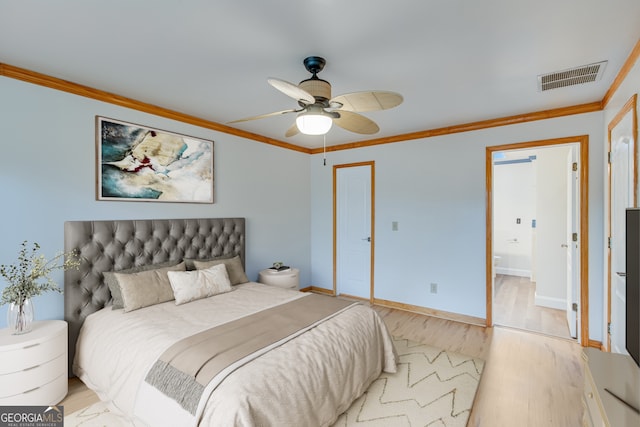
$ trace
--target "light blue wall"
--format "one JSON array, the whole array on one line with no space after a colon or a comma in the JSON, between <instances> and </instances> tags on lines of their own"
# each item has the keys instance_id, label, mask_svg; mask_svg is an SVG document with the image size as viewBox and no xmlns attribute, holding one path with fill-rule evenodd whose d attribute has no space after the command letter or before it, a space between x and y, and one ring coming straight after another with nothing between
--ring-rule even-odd
<instances>
[{"instance_id":1,"label":"light blue wall","mask_svg":"<svg viewBox=\"0 0 640 427\"><path fill-rule=\"evenodd\" d=\"M590 135L590 201L589 254L591 340L603 339L597 326L603 323L604 198L604 132L603 113L593 113L366 148L327 153L327 166L323 166L322 155L310 156L10 79L0 78L0 198L3 202L0 233L0 264L14 261L21 240L38 241L49 257L63 248L63 223L67 220L239 216L247 217L247 274L254 279L258 271L278 259L301 268L301 284L332 288L332 165L368 160L376 161L376 298L479 317L485 317L485 146L585 134ZM215 141L215 205L95 201L95 115L104 116ZM63 304L62 295L48 294L35 300L38 319L62 318ZM428 283L440 283L438 294L429 294ZM0 327L4 325L6 307L0 307ZM399 231L391 231L391 221L398 221ZM55 277L62 284L62 273Z\"/></svg>"},{"instance_id":2,"label":"light blue wall","mask_svg":"<svg viewBox=\"0 0 640 427\"><path fill-rule=\"evenodd\" d=\"M310 284L310 266L309 155L287 150L57 91L0 76L0 198L2 202L0 228L0 264L13 263L22 240L36 241L41 244L43 253L49 257L63 250L63 223L68 220L225 217L245 217L247 221L247 273L250 279L256 280L258 271L279 259L301 269L301 287ZM95 201L95 115L104 116L214 141L215 204L201 204ZM36 318L41 319L63 318L63 296L54 292L35 298ZM0 308L0 328L6 325L6 305ZM53 276L59 284L63 284L63 274L59 271ZM0 290L5 286L4 279L0 278Z\"/></svg>"},{"instance_id":3,"label":"light blue wall","mask_svg":"<svg viewBox=\"0 0 640 427\"><path fill-rule=\"evenodd\" d=\"M327 166L323 166L322 155L313 155L311 162L311 186L312 284L332 289L332 165L375 160L375 298L483 318L486 314L485 285L485 147L489 146L588 134L590 139L589 228L590 324L596 326L591 331L591 339L602 339L599 327L602 321L603 223L604 208L603 201L603 116L600 112L579 115L385 145L327 153ZM431 282L439 283L438 294L431 294L428 287ZM398 221L398 231L392 231L392 221Z\"/></svg>"}]
</instances>

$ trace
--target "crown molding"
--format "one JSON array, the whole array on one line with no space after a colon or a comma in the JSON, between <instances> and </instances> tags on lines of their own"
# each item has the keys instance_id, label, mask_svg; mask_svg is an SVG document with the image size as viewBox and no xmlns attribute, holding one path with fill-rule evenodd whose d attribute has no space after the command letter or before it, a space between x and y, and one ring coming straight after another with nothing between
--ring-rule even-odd
<instances>
[{"instance_id":1,"label":"crown molding","mask_svg":"<svg viewBox=\"0 0 640 427\"><path fill-rule=\"evenodd\" d=\"M640 41L639 41L605 97L602 101L523 114L467 123L374 139L313 149L302 147L258 134L245 131L212 121L168 109L122 96L75 83L0 62L0 76L11 78L81 96L124 107L216 131L308 154L345 150L406 141L479 130L571 115L587 113L602 110L614 90L626 76L640 54Z\"/></svg>"},{"instance_id":2,"label":"crown molding","mask_svg":"<svg viewBox=\"0 0 640 427\"><path fill-rule=\"evenodd\" d=\"M212 130L217 131L260 142L309 154L311 150L254 133L244 131L212 121L182 113L108 92L75 83L25 69L6 64L0 63L0 75L11 78L61 91L131 109L155 115Z\"/></svg>"},{"instance_id":3,"label":"crown molding","mask_svg":"<svg viewBox=\"0 0 640 427\"><path fill-rule=\"evenodd\" d=\"M625 62L618 73L612 84L606 93L602 101L602 109L604 109L607 105L619 87L626 78L640 56L640 39L639 39Z\"/></svg>"},{"instance_id":4,"label":"crown molding","mask_svg":"<svg viewBox=\"0 0 640 427\"><path fill-rule=\"evenodd\" d=\"M376 145L400 142L412 140L479 130L490 128L523 123L539 120L555 118L570 115L580 114L598 111L602 110L601 102L595 102L579 105L547 110L524 114L462 124L398 135L345 144L325 147L327 152L366 147ZM311 150L313 154L322 153L325 149L320 148Z\"/></svg>"}]
</instances>

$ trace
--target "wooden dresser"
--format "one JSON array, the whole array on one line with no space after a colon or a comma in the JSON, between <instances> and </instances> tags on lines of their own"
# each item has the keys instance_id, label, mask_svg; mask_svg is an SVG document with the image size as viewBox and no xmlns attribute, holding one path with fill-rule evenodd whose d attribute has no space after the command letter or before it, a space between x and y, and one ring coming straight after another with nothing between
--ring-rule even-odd
<instances>
[{"instance_id":1,"label":"wooden dresser","mask_svg":"<svg viewBox=\"0 0 640 427\"><path fill-rule=\"evenodd\" d=\"M603 352L593 348L586 348L583 353L585 365L583 404L584 408L583 426L593 427L640 427L640 415L615 397L610 392L632 404L636 408L640 408L640 369L630 356L626 355Z\"/></svg>"},{"instance_id":2,"label":"wooden dresser","mask_svg":"<svg viewBox=\"0 0 640 427\"><path fill-rule=\"evenodd\" d=\"M67 355L67 323L60 320L34 322L32 332L20 335L11 335L8 328L0 330L0 405L5 406L38 405L54 405L58 403L66 396L68 388Z\"/></svg>"}]
</instances>

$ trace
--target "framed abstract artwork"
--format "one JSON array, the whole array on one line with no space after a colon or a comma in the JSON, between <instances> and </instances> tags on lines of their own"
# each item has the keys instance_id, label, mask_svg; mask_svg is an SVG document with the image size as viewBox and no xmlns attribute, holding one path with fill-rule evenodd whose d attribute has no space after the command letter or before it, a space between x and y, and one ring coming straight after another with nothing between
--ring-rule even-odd
<instances>
[{"instance_id":1,"label":"framed abstract artwork","mask_svg":"<svg viewBox=\"0 0 640 427\"><path fill-rule=\"evenodd\" d=\"M98 116L96 117L97 189L97 199L115 201L140 201L202 203L213 203L214 185L213 151L214 145L213 141L196 138Z\"/></svg>"}]
</instances>

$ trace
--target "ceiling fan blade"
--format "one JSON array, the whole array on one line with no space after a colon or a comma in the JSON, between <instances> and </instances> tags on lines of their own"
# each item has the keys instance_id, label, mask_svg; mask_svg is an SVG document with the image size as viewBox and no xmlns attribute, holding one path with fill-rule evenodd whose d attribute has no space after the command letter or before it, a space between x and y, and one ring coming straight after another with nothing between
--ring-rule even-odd
<instances>
[{"instance_id":1,"label":"ceiling fan blade","mask_svg":"<svg viewBox=\"0 0 640 427\"><path fill-rule=\"evenodd\" d=\"M314 97L310 93L294 84L290 83L286 81L275 78L268 78L267 80L269 84L286 95L296 100L305 104L314 104L316 101Z\"/></svg>"},{"instance_id":2,"label":"ceiling fan blade","mask_svg":"<svg viewBox=\"0 0 640 427\"><path fill-rule=\"evenodd\" d=\"M248 121L265 118L280 115L299 111L301 110L288 109L290 110L285 110L269 113L256 116L249 117L232 121L226 122L229 124L243 122Z\"/></svg>"},{"instance_id":3,"label":"ceiling fan blade","mask_svg":"<svg viewBox=\"0 0 640 427\"><path fill-rule=\"evenodd\" d=\"M356 112L361 112L381 110L392 108L397 106L403 102L403 96L397 93L388 91L364 91L338 95L330 100L330 104L336 102L343 105L338 109Z\"/></svg>"},{"instance_id":4,"label":"ceiling fan blade","mask_svg":"<svg viewBox=\"0 0 640 427\"><path fill-rule=\"evenodd\" d=\"M286 132L285 135L287 137L291 137L297 135L299 132L299 130L295 122L294 123Z\"/></svg>"},{"instance_id":5,"label":"ceiling fan blade","mask_svg":"<svg viewBox=\"0 0 640 427\"><path fill-rule=\"evenodd\" d=\"M344 129L355 133L364 134L375 134L380 130L376 123L364 116L350 111L339 110L340 117L333 119L333 122Z\"/></svg>"}]
</instances>

